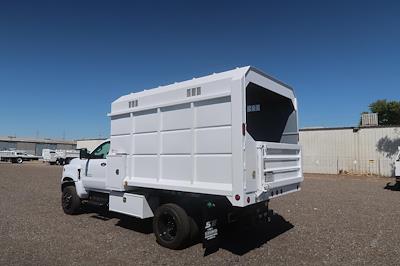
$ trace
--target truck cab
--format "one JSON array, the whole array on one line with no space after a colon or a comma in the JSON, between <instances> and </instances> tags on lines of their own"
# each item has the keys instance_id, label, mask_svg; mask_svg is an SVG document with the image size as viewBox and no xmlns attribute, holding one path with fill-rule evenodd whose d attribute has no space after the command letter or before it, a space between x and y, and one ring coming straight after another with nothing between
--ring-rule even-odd
<instances>
[{"instance_id":1,"label":"truck cab","mask_svg":"<svg viewBox=\"0 0 400 266\"><path fill-rule=\"evenodd\" d=\"M88 153L85 150L81 151L80 158L73 159L69 164L64 166L62 178L62 183L65 184L72 181L75 182L75 186L80 187L77 190L78 196L81 198L88 198L88 191L96 191L108 193L110 192L106 189L107 158L110 148L110 140L106 140L90 153Z\"/></svg>"}]
</instances>

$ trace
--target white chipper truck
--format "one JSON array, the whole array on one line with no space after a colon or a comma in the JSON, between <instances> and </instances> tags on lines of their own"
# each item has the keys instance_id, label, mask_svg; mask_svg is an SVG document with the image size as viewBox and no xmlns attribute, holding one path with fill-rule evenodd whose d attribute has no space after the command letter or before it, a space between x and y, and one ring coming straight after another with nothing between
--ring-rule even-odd
<instances>
[{"instance_id":1,"label":"white chipper truck","mask_svg":"<svg viewBox=\"0 0 400 266\"><path fill-rule=\"evenodd\" d=\"M111 211L144 219L152 217L154 234L159 244L172 249L182 248L201 231L204 246L217 242L220 225L240 220L251 221L258 219L267 220L270 213L268 206L269 200L299 190L303 180L299 139L297 102L293 90L288 86L250 66L126 95L114 101L111 106L111 137L89 154L82 152L79 159L73 159L63 170L61 185L63 211L68 214L78 213L83 204L104 205Z\"/></svg>"}]
</instances>

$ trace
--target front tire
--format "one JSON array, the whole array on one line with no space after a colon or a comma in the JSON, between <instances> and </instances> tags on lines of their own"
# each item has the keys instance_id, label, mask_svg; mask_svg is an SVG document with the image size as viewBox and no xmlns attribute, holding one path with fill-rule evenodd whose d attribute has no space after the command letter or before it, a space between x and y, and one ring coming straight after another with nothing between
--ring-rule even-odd
<instances>
[{"instance_id":1,"label":"front tire","mask_svg":"<svg viewBox=\"0 0 400 266\"><path fill-rule=\"evenodd\" d=\"M66 186L63 190L61 200L64 213L68 214L70 215L79 213L79 211L81 207L81 201L79 197L76 192L76 190L74 186Z\"/></svg>"},{"instance_id":2,"label":"front tire","mask_svg":"<svg viewBox=\"0 0 400 266\"><path fill-rule=\"evenodd\" d=\"M21 164L23 161L23 159L19 157L16 159L16 163Z\"/></svg>"},{"instance_id":3,"label":"front tire","mask_svg":"<svg viewBox=\"0 0 400 266\"><path fill-rule=\"evenodd\" d=\"M190 233L191 229L190 222L189 218L184 209L175 204L169 203L161 206L156 210L153 220L153 231L156 237L157 242L162 246L167 248L174 249L180 249L184 247L187 243L190 237Z\"/></svg>"}]
</instances>

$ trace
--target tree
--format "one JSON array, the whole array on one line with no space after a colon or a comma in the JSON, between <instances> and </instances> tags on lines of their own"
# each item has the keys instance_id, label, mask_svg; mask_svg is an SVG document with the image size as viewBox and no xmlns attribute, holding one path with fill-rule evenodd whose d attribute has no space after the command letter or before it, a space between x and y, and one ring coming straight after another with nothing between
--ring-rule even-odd
<instances>
[{"instance_id":1,"label":"tree","mask_svg":"<svg viewBox=\"0 0 400 266\"><path fill-rule=\"evenodd\" d=\"M385 99L381 99L383 100L378 100L370 104L369 107L370 111L374 113L378 113L378 124L381 125L400 125L400 101L388 101Z\"/></svg>"}]
</instances>

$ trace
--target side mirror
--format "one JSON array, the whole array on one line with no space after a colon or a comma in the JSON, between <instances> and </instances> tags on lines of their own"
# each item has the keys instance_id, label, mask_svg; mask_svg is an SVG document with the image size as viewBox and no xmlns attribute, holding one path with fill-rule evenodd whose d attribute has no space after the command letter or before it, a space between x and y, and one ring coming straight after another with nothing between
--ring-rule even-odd
<instances>
[{"instance_id":1,"label":"side mirror","mask_svg":"<svg viewBox=\"0 0 400 266\"><path fill-rule=\"evenodd\" d=\"M90 159L90 154L86 148L82 148L84 149L80 149L80 159Z\"/></svg>"}]
</instances>

